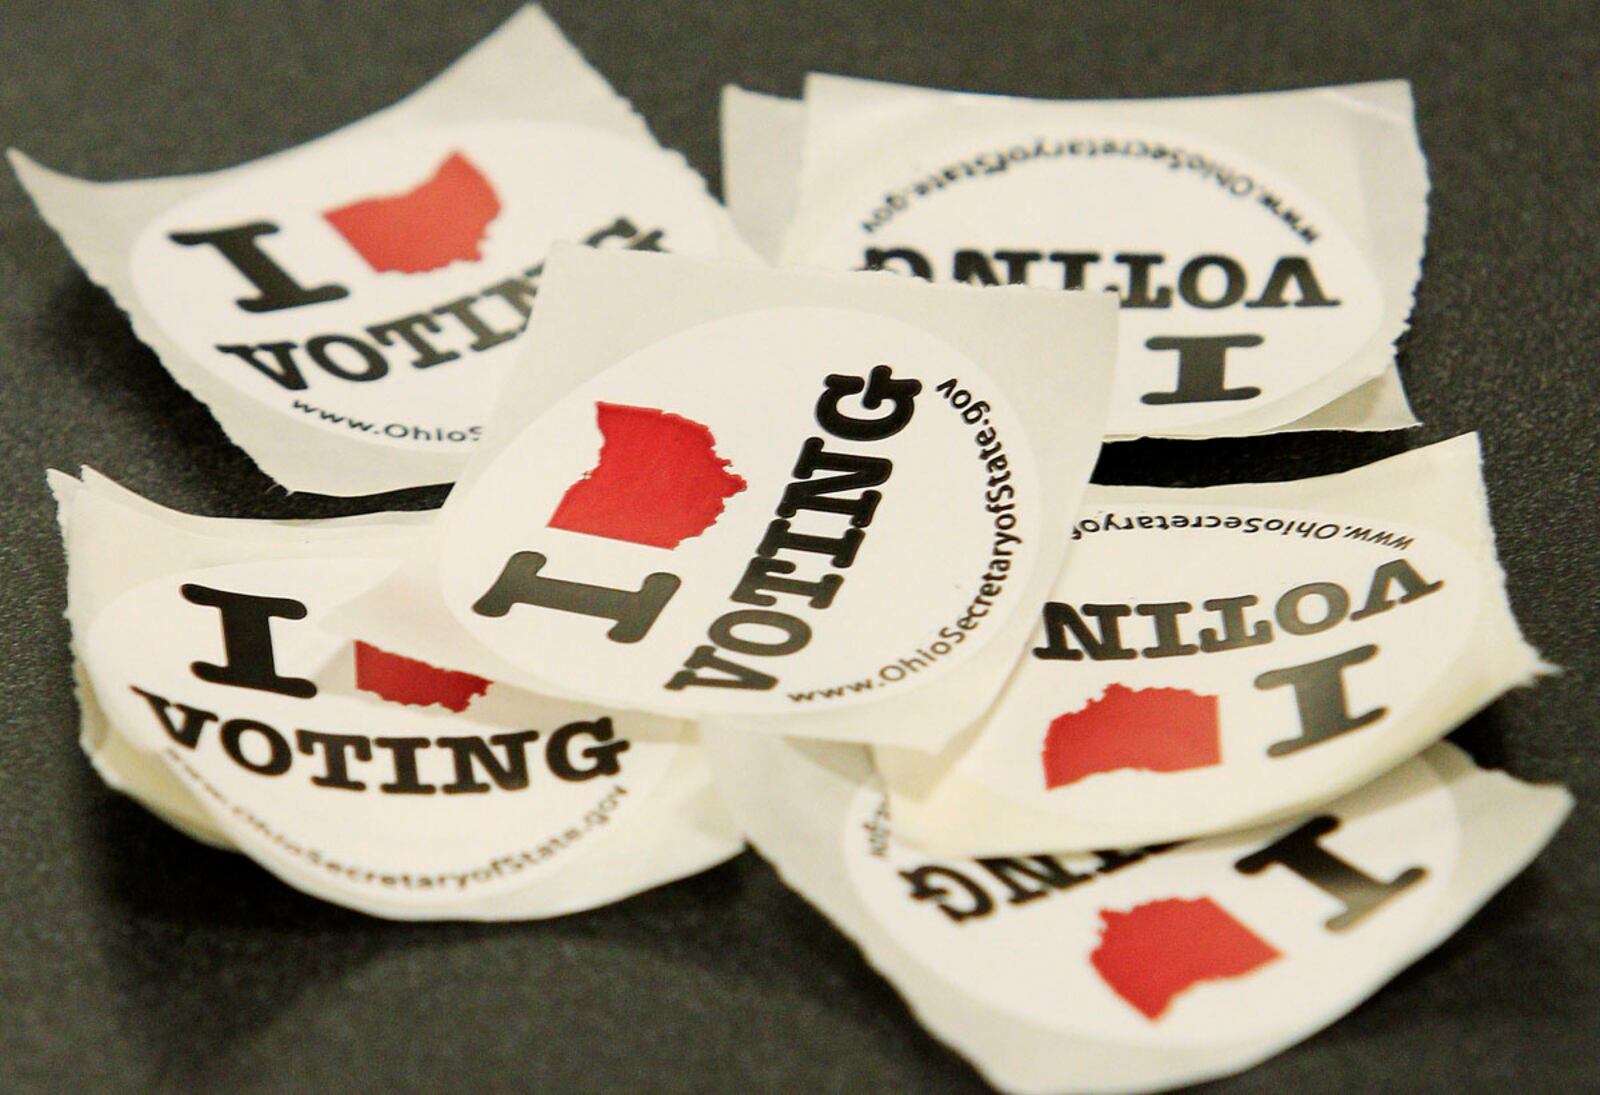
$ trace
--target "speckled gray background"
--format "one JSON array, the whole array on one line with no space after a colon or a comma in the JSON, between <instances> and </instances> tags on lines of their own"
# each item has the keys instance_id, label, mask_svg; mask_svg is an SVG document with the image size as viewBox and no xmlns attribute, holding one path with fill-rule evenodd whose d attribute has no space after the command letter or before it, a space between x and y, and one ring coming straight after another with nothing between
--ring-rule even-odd
<instances>
[{"instance_id":1,"label":"speckled gray background","mask_svg":"<svg viewBox=\"0 0 1600 1095\"><path fill-rule=\"evenodd\" d=\"M192 1091L438 1089L724 1091L978 1091L977 1075L924 1034L851 946L753 856L620 905L546 924L417 927L377 922L301 897L243 859L194 844L100 786L77 750L63 607L64 570L42 471L87 463L162 503L203 513L319 517L359 507L282 493L229 444L205 410L169 380L106 296L88 283L6 173L0 179L0 482L3 486L4 725L0 732L0 1088ZM717 91L724 82L793 95L806 69L1038 96L1136 96L1243 91L1401 76L1412 79L1434 186L1428 259L1402 363L1424 429L1406 435L1121 445L1106 452L1104 481L1194 484L1324 473L1474 428L1483 432L1494 512L1513 602L1531 640L1568 673L1499 702L1455 736L1478 757L1526 778L1567 782L1580 807L1548 852L1452 940L1333 1028L1217 1090L1264 1092L1594 1090L1600 1083L1600 780L1598 427L1593 394L1600 372L1600 5L1589 3L1110 5L690 1L627 4L555 0L551 14L669 144L715 181ZM393 101L431 76L510 13L510 3L143 3L7 0L0 4L0 140L70 173L107 179L220 168L301 142ZM418 492L398 504L434 504L439 492Z\"/></svg>"}]
</instances>

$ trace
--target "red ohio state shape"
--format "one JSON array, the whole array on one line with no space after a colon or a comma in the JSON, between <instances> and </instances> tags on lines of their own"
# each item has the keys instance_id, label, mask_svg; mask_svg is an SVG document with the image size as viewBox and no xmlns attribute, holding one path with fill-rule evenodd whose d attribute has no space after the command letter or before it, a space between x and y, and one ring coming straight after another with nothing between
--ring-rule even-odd
<instances>
[{"instance_id":1,"label":"red ohio state shape","mask_svg":"<svg viewBox=\"0 0 1600 1095\"><path fill-rule=\"evenodd\" d=\"M566 491L549 521L548 527L669 549L706 531L721 516L726 499L746 489L746 480L725 470L730 461L717 457L713 433L703 424L662 410L601 402L597 404L597 421L603 440L597 466Z\"/></svg>"},{"instance_id":2,"label":"red ohio state shape","mask_svg":"<svg viewBox=\"0 0 1600 1095\"><path fill-rule=\"evenodd\" d=\"M1110 988L1153 1022L1164 1014L1175 996L1202 981L1241 977L1280 957L1281 953L1250 930L1209 897L1190 900L1168 899L1141 904L1125 912L1100 910L1103 926L1100 945L1090 956L1091 963Z\"/></svg>"},{"instance_id":3,"label":"red ohio state shape","mask_svg":"<svg viewBox=\"0 0 1600 1095\"><path fill-rule=\"evenodd\" d=\"M359 640L355 644L356 687L392 702L417 706L438 704L458 713L464 711L474 699L485 693L492 681L467 673L437 668L422 661L387 652Z\"/></svg>"},{"instance_id":4,"label":"red ohio state shape","mask_svg":"<svg viewBox=\"0 0 1600 1095\"><path fill-rule=\"evenodd\" d=\"M1088 702L1082 709L1060 715L1051 722L1041 751L1047 789L1054 789L1098 773L1128 768L1170 772L1220 764L1220 736L1217 697L1174 688L1130 689L1120 684L1111 684L1100 698Z\"/></svg>"},{"instance_id":5,"label":"red ohio state shape","mask_svg":"<svg viewBox=\"0 0 1600 1095\"><path fill-rule=\"evenodd\" d=\"M432 177L410 190L396 195L373 197L327 211L322 215L376 272L420 273L435 270L457 261L480 261L481 247L489 225L501 211L500 199L484 174L462 154L455 151L438 168Z\"/></svg>"}]
</instances>

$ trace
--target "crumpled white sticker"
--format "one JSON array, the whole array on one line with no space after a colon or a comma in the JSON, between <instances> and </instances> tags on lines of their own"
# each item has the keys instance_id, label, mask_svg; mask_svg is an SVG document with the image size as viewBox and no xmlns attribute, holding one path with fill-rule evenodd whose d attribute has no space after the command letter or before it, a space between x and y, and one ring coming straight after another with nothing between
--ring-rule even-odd
<instances>
[{"instance_id":1,"label":"crumpled white sticker","mask_svg":"<svg viewBox=\"0 0 1600 1095\"><path fill-rule=\"evenodd\" d=\"M493 398L520 345L548 246L557 240L755 260L684 158L657 145L640 116L582 58L538 8L523 9L438 77L403 101L321 139L251 163L207 174L109 183L86 182L50 171L14 150L9 155L20 180L90 278L107 288L176 379L210 408L224 429L269 475L290 489L349 496L454 480L478 439Z\"/></svg>"},{"instance_id":2,"label":"crumpled white sticker","mask_svg":"<svg viewBox=\"0 0 1600 1095\"><path fill-rule=\"evenodd\" d=\"M1313 429L1395 429L1415 424L1394 368L1394 342L1405 329L1419 272L1426 224L1427 177L1404 80L1261 94L1159 100L1051 101L952 93L812 73L801 104L728 87L722 96L725 187L733 217L758 250L787 264L890 269L943 281L1113 290L1123 302L1123 333L1108 436L1202 437Z\"/></svg>"},{"instance_id":3,"label":"crumpled white sticker","mask_svg":"<svg viewBox=\"0 0 1600 1095\"><path fill-rule=\"evenodd\" d=\"M931 286L894 276L755 270L682 258L562 247L553 251L527 353L508 384L479 452L445 505L428 555L336 613L333 626L429 654L449 648L462 668L534 689L667 714L728 718L751 729L937 747L986 708L1021 654L1038 605L1058 573L1075 507L1097 454L1114 346L1115 304L1100 296Z\"/></svg>"},{"instance_id":4,"label":"crumpled white sticker","mask_svg":"<svg viewBox=\"0 0 1600 1095\"><path fill-rule=\"evenodd\" d=\"M1563 788L1524 785L1503 773L1479 770L1462 751L1443 743L1313 815L1246 832L1168 847L971 860L935 859L896 839L867 748L708 730L705 740L719 786L753 844L793 886L854 940L930 1031L966 1056L996 1086L1011 1093L1116 1092L1167 1088L1241 1071L1305 1038L1355 1007L1400 970L1448 937L1546 844L1572 806Z\"/></svg>"},{"instance_id":5,"label":"crumpled white sticker","mask_svg":"<svg viewBox=\"0 0 1600 1095\"><path fill-rule=\"evenodd\" d=\"M1549 669L1523 639L1510 610L1494 548L1476 435L1466 435L1340 474L1306 480L1197 489L1091 487L1075 523L1068 563L1040 615L1033 645L991 711L938 756L888 748L877 754L902 837L939 854L980 855L1146 844L1254 825L1308 810L1360 785L1431 744L1497 696Z\"/></svg>"},{"instance_id":6,"label":"crumpled white sticker","mask_svg":"<svg viewBox=\"0 0 1600 1095\"><path fill-rule=\"evenodd\" d=\"M400 560L431 515L394 514L297 524L196 518L163 510L85 470L83 482L52 472L69 562L69 610L83 719L83 745L104 780L199 839L245 852L286 882L315 896L375 915L400 919L515 919L553 916L603 904L715 865L737 853L743 843L714 793L694 727L675 720L620 714L538 696L333 635L320 626L329 606L377 581Z\"/></svg>"}]
</instances>

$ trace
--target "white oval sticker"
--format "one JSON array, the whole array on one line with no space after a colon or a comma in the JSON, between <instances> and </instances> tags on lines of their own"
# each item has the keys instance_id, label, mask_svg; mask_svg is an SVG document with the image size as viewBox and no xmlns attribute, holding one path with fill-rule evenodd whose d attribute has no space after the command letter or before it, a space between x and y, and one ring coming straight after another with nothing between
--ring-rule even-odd
<instances>
[{"instance_id":1,"label":"white oval sticker","mask_svg":"<svg viewBox=\"0 0 1600 1095\"><path fill-rule=\"evenodd\" d=\"M1200 429L1248 410L1268 407L1331 375L1374 336L1385 311L1379 283L1355 241L1306 189L1208 137L1110 121L1101 126L1077 125L1072 134L1021 132L975 148L970 136L929 139L917 158L927 171L914 177L862 180L828 204L816 237L793 242L787 256L792 261L843 269L883 268L943 281L1114 291L1122 302L1118 361L1108 434L1137 435Z\"/></svg>"},{"instance_id":2,"label":"white oval sticker","mask_svg":"<svg viewBox=\"0 0 1600 1095\"><path fill-rule=\"evenodd\" d=\"M324 632L317 621L340 601L382 579L385 568L366 557L231 564L157 579L122 594L93 620L83 654L99 701L132 744L161 756L241 847L288 876L313 879L317 892L354 889L370 901L417 906L505 893L567 866L601 844L667 770L678 749L672 725L636 716L619 725L590 708L537 698L478 678L425 665Z\"/></svg>"},{"instance_id":3,"label":"white oval sticker","mask_svg":"<svg viewBox=\"0 0 1600 1095\"><path fill-rule=\"evenodd\" d=\"M1248 507L1169 503L1091 509L1077 521L1069 562L1045 609L1035 645L951 773L973 780L1046 827L1055 847L1123 846L1255 824L1351 789L1436 740L1450 726L1416 713L1472 635L1481 600L1478 568L1464 548L1438 533L1324 513Z\"/></svg>"},{"instance_id":4,"label":"white oval sticker","mask_svg":"<svg viewBox=\"0 0 1600 1095\"><path fill-rule=\"evenodd\" d=\"M1152 1049L1252 1043L1312 1029L1371 990L1374 971L1391 963L1396 942L1426 936L1459 854L1459 825L1451 793L1426 761L1416 758L1390 776L1338 802L1336 812L1279 827L1142 851L956 860L934 859L893 838L883 794L869 785L856 794L842 839L846 872L862 902L900 949L978 1004L1024 1023Z\"/></svg>"},{"instance_id":5,"label":"white oval sticker","mask_svg":"<svg viewBox=\"0 0 1600 1095\"><path fill-rule=\"evenodd\" d=\"M439 571L446 600L467 631L534 677L574 693L648 709L718 712L804 711L868 702L947 672L988 639L1030 578L1038 550L1038 472L1017 414L973 362L946 343L902 322L853 310L793 307L747 313L696 326L641 350L578 388L516 437L471 486L449 518Z\"/></svg>"},{"instance_id":6,"label":"white oval sticker","mask_svg":"<svg viewBox=\"0 0 1600 1095\"><path fill-rule=\"evenodd\" d=\"M321 143L241 170L236 179L166 211L143 232L131 255L131 277L142 301L168 336L224 383L274 411L356 441L433 452L461 450L475 441L532 309L544 256L554 241L709 255L716 252L710 202L699 179L678 160L641 143L566 123L486 122L406 132L401 136Z\"/></svg>"}]
</instances>

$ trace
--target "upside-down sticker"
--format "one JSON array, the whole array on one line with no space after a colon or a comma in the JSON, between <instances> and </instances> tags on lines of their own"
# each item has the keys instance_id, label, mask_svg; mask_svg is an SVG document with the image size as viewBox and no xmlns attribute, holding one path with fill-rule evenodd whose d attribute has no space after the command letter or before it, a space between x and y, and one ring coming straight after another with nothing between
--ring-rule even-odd
<instances>
[{"instance_id":1,"label":"upside-down sticker","mask_svg":"<svg viewBox=\"0 0 1600 1095\"><path fill-rule=\"evenodd\" d=\"M1311 814L1223 836L1137 848L960 858L933 856L902 839L865 747L774 739L728 731L707 736L717 784L754 846L782 876L856 942L931 1031L968 1057L1002 1090L1022 1092L1158 1090L1242 1070L1331 1023L1456 929L1548 841L1572 805L1569 794L1482 770L1452 745L1439 745Z\"/></svg>"},{"instance_id":2,"label":"upside-down sticker","mask_svg":"<svg viewBox=\"0 0 1600 1095\"><path fill-rule=\"evenodd\" d=\"M1235 828L1308 808L1353 788L1420 750L1507 688L1529 682L1542 664L1516 631L1494 556L1473 438L1461 438L1339 475L1304 481L1192 490L1094 487L1074 526L1074 548L1055 589L1039 611L1034 643L994 709L944 757L885 750L879 754L902 833L931 849L954 854L992 854L1039 845L1063 849L1154 842Z\"/></svg>"}]
</instances>

